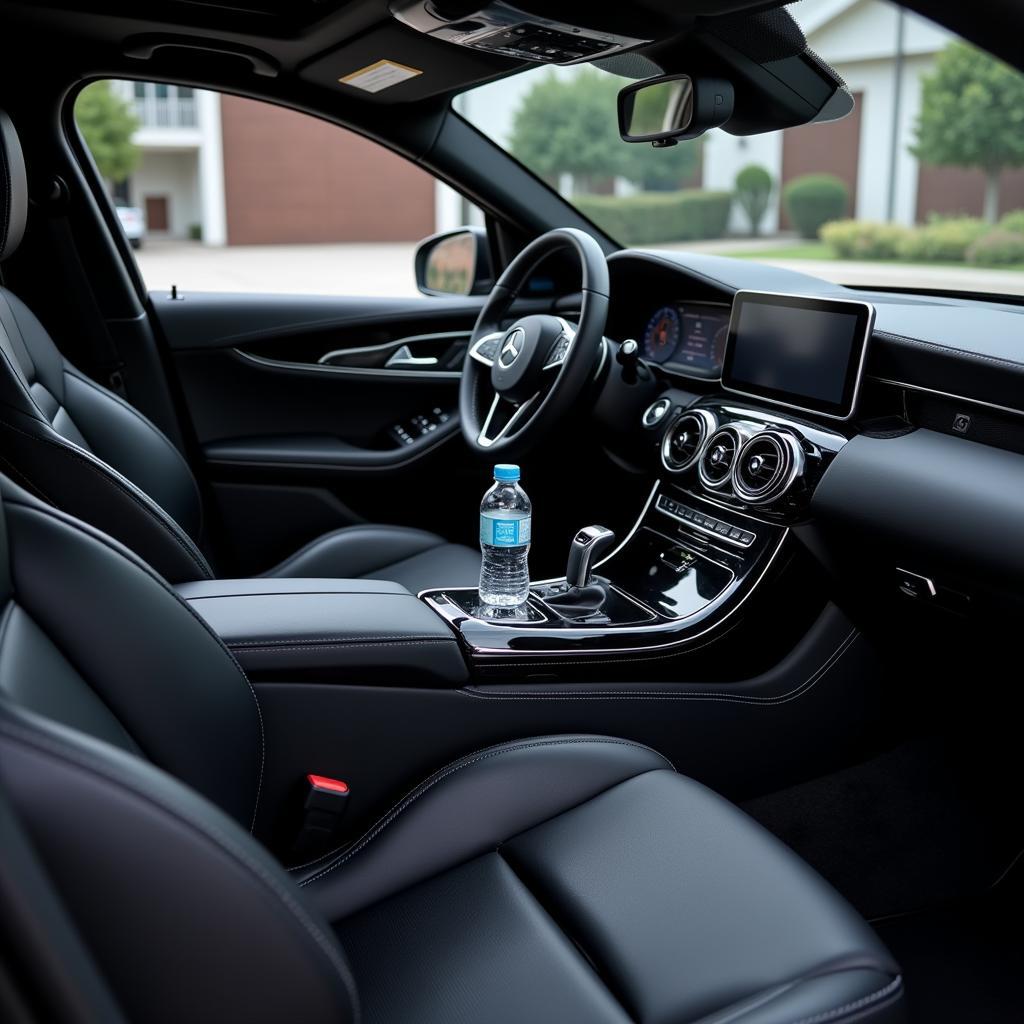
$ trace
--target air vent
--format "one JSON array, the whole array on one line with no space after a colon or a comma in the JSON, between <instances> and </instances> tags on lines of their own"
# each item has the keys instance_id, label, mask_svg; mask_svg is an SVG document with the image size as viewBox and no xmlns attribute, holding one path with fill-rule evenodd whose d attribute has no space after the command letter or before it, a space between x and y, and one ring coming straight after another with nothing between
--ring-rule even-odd
<instances>
[{"instance_id":1,"label":"air vent","mask_svg":"<svg viewBox=\"0 0 1024 1024\"><path fill-rule=\"evenodd\" d=\"M699 409L685 412L670 425L663 438L661 448L662 463L669 472L680 473L690 468L696 463L705 440L717 428L717 421L711 413L705 410Z\"/></svg>"},{"instance_id":2,"label":"air vent","mask_svg":"<svg viewBox=\"0 0 1024 1024\"><path fill-rule=\"evenodd\" d=\"M783 496L800 476L804 468L804 453L797 438L788 432L777 430L769 430L758 433L747 441L740 451L735 468L733 484L736 495L747 504L760 505L767 504Z\"/></svg>"},{"instance_id":3,"label":"air vent","mask_svg":"<svg viewBox=\"0 0 1024 1024\"><path fill-rule=\"evenodd\" d=\"M746 439L747 435L734 425L730 425L721 428L710 436L704 447L698 466L698 474L704 486L711 489L718 489L727 484L730 478L737 454Z\"/></svg>"}]
</instances>

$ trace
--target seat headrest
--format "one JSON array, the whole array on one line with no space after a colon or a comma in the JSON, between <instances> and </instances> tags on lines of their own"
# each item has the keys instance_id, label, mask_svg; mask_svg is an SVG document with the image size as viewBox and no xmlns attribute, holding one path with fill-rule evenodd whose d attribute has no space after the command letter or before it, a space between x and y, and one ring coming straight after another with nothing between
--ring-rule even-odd
<instances>
[{"instance_id":1,"label":"seat headrest","mask_svg":"<svg viewBox=\"0 0 1024 1024\"><path fill-rule=\"evenodd\" d=\"M19 139L13 123L5 112L0 111L0 262L13 255L22 239L26 224L28 205L28 187L24 159Z\"/></svg>"}]
</instances>

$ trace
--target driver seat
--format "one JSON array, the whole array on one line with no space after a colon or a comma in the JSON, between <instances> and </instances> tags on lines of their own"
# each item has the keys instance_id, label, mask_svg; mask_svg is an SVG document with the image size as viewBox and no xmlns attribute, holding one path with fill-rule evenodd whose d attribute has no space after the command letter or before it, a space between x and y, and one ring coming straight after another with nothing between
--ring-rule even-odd
<instances>
[{"instance_id":1,"label":"driver seat","mask_svg":"<svg viewBox=\"0 0 1024 1024\"><path fill-rule=\"evenodd\" d=\"M8 289L0 287L0 468L49 504L94 526L125 544L172 583L214 578L216 574L199 547L203 518L202 501L196 481L184 457L158 427L121 398L92 381L64 358L35 314ZM479 578L480 553L423 530L387 525L363 524L338 529L320 536L262 575L273 577L375 578L396 582L414 592L438 586L475 586ZM24 234L28 205L26 170L18 137L9 116L0 110L0 264L14 254Z\"/></svg>"}]
</instances>

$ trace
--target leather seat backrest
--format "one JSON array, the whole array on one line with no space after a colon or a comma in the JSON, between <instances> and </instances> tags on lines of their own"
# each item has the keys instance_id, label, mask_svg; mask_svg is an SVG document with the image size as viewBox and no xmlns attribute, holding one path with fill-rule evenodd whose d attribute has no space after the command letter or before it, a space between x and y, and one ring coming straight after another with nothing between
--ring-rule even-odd
<instances>
[{"instance_id":1,"label":"leather seat backrest","mask_svg":"<svg viewBox=\"0 0 1024 1024\"><path fill-rule=\"evenodd\" d=\"M300 1021L304 1024L343 1024L357 1019L357 995L347 961L331 929L284 872L251 837L206 800L133 755L0 701L0 791L6 794L42 872L126 1020L165 1024L222 1024L229 1021L263 1024ZM109 1014L95 1006L78 1019L110 1020ZM30 963L39 974L47 968Z\"/></svg>"},{"instance_id":2,"label":"leather seat backrest","mask_svg":"<svg viewBox=\"0 0 1024 1024\"><path fill-rule=\"evenodd\" d=\"M51 508L0 476L3 536L0 540L0 694L20 706L146 758L204 794L247 828L254 822L262 780L264 749L262 718L254 691L238 664L208 626L144 562L113 539Z\"/></svg>"},{"instance_id":3,"label":"leather seat backrest","mask_svg":"<svg viewBox=\"0 0 1024 1024\"><path fill-rule=\"evenodd\" d=\"M95 526L128 545L173 583L213 577L213 573L197 545L202 529L202 505L196 482L182 454L153 423L111 392L94 383L65 360L37 316L9 290L0 288L0 469L47 502ZM11 256L16 249L25 225L28 197L23 157L10 119L0 110L0 194L6 205L0 211L0 261Z\"/></svg>"}]
</instances>

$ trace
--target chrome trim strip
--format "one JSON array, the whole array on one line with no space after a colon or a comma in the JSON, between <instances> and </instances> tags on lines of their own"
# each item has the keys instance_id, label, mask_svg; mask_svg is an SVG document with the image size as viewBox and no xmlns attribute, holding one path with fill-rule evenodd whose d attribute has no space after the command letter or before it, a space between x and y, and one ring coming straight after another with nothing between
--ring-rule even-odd
<instances>
[{"instance_id":1,"label":"chrome trim strip","mask_svg":"<svg viewBox=\"0 0 1024 1024\"><path fill-rule=\"evenodd\" d=\"M256 355L235 347L232 352L240 358L263 369L314 374L328 374L342 377L369 378L382 378L394 380L442 381L447 380L457 381L461 379L461 371L423 371L400 369L345 367L321 364L278 360Z\"/></svg>"},{"instance_id":2,"label":"chrome trim strip","mask_svg":"<svg viewBox=\"0 0 1024 1024\"><path fill-rule=\"evenodd\" d=\"M404 345L414 345L419 342L442 340L448 338L464 338L468 340L473 332L466 330L411 335L377 345L335 349L328 351L319 358L316 365L322 364L327 365L325 361L334 356L350 354L359 354L385 351L391 348L397 349Z\"/></svg>"}]
</instances>

